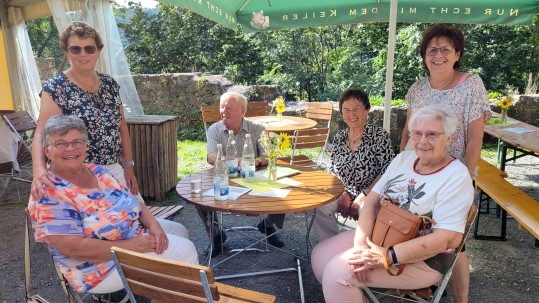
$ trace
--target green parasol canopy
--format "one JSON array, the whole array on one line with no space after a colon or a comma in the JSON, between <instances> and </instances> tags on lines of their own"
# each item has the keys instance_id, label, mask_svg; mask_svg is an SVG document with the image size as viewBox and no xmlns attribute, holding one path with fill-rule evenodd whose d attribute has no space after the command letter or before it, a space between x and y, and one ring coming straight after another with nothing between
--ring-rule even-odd
<instances>
[{"instance_id":1,"label":"green parasol canopy","mask_svg":"<svg viewBox=\"0 0 539 303\"><path fill-rule=\"evenodd\" d=\"M318 26L373 22L388 22L390 13L390 0L158 0L162 2L167 2L190 10L234 30L240 25L243 32L248 32ZM398 0L397 22L456 23L532 25L533 16L539 12L539 2L534 0Z\"/></svg>"}]
</instances>

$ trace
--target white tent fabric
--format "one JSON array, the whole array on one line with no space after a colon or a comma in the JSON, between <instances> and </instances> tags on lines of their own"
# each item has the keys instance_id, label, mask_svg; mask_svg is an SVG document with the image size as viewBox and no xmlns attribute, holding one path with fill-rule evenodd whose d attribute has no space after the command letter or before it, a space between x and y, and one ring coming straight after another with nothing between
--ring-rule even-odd
<instances>
[{"instance_id":1,"label":"white tent fabric","mask_svg":"<svg viewBox=\"0 0 539 303\"><path fill-rule=\"evenodd\" d=\"M39 111L39 93L41 89L41 85L37 68L24 19L19 7L10 7L8 10L8 18L11 30L7 31L10 41L14 42L14 47L7 47L11 58L17 58L14 60L9 60L10 70L14 72L16 78L13 82L13 92L14 100L19 101L14 104L16 110L25 110L29 112L35 120Z\"/></svg>"},{"instance_id":2,"label":"white tent fabric","mask_svg":"<svg viewBox=\"0 0 539 303\"><path fill-rule=\"evenodd\" d=\"M119 33L111 5L110 1L106 0L78 0L74 1L64 0L47 0L47 3L52 13L56 26L60 32L66 27L69 22L76 21L83 21L94 27L100 34L105 46L101 52L99 61L97 63L96 69L101 72L111 75L119 84L121 88L120 93L124 107L125 114L128 116L144 114L129 67L121 42Z\"/></svg>"}]
</instances>

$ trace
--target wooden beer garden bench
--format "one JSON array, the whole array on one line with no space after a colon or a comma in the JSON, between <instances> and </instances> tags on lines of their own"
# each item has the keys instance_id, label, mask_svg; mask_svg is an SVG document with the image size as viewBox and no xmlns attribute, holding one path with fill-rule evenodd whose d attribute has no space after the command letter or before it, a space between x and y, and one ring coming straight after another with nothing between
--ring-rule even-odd
<instances>
[{"instance_id":1,"label":"wooden beer garden bench","mask_svg":"<svg viewBox=\"0 0 539 303\"><path fill-rule=\"evenodd\" d=\"M172 205L170 206L148 206L148 208L153 216L157 218L161 218L166 219L172 216L184 207L181 205Z\"/></svg>"},{"instance_id":2,"label":"wooden beer garden bench","mask_svg":"<svg viewBox=\"0 0 539 303\"><path fill-rule=\"evenodd\" d=\"M496 236L478 235L478 228L480 215L481 211L479 212L474 228L474 239L480 239L506 241L506 236L507 214L509 213L518 223L518 228L522 230L527 230L536 238L535 243L535 247L539 247L539 202L529 196L523 191L506 180L507 173L499 169L485 161L480 159L478 163L479 168L478 175L475 180L475 186L481 190L478 208L481 209L481 203L490 199L497 203L501 208L501 214L502 220L500 236ZM483 195L487 195L487 199L483 199Z\"/></svg>"}]
</instances>

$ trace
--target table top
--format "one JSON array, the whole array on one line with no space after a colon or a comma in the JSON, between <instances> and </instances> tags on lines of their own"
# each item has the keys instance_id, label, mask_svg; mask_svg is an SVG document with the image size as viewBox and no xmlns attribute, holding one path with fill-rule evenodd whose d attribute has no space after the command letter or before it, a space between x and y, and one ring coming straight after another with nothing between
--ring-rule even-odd
<instances>
[{"instance_id":1,"label":"table top","mask_svg":"<svg viewBox=\"0 0 539 303\"><path fill-rule=\"evenodd\" d=\"M336 177L323 171L306 168L290 166L302 171L298 174L290 177L290 178L303 183L299 185L287 188L291 190L287 197L281 198L250 195L248 193L241 196L236 200L224 201L214 200L213 196L209 197L202 194L204 192L213 187L213 168L202 171L202 193L197 194L190 192L190 178L189 176L179 181L176 187L177 192L189 203L210 210L236 213L249 215L270 214L281 214L286 213L301 212L316 208L333 201L343 193L344 187L341 181ZM235 183L230 180L230 186L240 186ZM262 170L267 167L261 167Z\"/></svg>"},{"instance_id":2,"label":"table top","mask_svg":"<svg viewBox=\"0 0 539 303\"><path fill-rule=\"evenodd\" d=\"M282 116L282 122L277 122L277 116L256 116L254 117L249 117L250 120L256 121L263 124L267 131L278 132L291 132L297 130L314 128L317 124L317 121L307 118L303 117L289 116Z\"/></svg>"},{"instance_id":3,"label":"table top","mask_svg":"<svg viewBox=\"0 0 539 303\"><path fill-rule=\"evenodd\" d=\"M508 117L508 121L513 121L518 123L505 126L493 125L489 125L485 124L484 132L494 137L498 138L504 142L513 146L524 148L531 151L535 153L539 153L539 128L517 120L512 118ZM493 113L493 117L499 117L500 115L496 113ZM524 132L520 133L519 130L529 130L529 132ZM510 130L517 130L513 131Z\"/></svg>"}]
</instances>

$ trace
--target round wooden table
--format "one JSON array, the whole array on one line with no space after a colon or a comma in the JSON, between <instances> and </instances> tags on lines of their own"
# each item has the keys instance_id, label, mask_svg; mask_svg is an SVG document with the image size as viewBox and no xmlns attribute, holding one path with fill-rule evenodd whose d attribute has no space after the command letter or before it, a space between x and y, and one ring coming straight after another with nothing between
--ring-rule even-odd
<instances>
[{"instance_id":1,"label":"round wooden table","mask_svg":"<svg viewBox=\"0 0 539 303\"><path fill-rule=\"evenodd\" d=\"M316 121L308 118L292 116L282 116L282 122L277 122L277 116L256 116L254 117L249 117L248 119L258 122L264 125L267 131L278 132L292 132L296 130L307 129L313 128L317 125Z\"/></svg>"},{"instance_id":2,"label":"round wooden table","mask_svg":"<svg viewBox=\"0 0 539 303\"><path fill-rule=\"evenodd\" d=\"M199 207L213 211L229 212L248 215L271 214L277 214L302 212L316 208L333 201L341 195L344 189L342 182L336 177L323 171L293 166L301 172L289 178L303 183L297 186L286 188L291 190L287 197L283 198L250 195L247 193L241 196L237 200L223 201L214 200L213 196L209 197L201 194L213 187L213 169L207 169L201 172L202 178L202 193L191 193L190 188L190 177L188 176L177 183L176 189L180 196L189 203ZM240 186L231 181L230 186Z\"/></svg>"}]
</instances>

